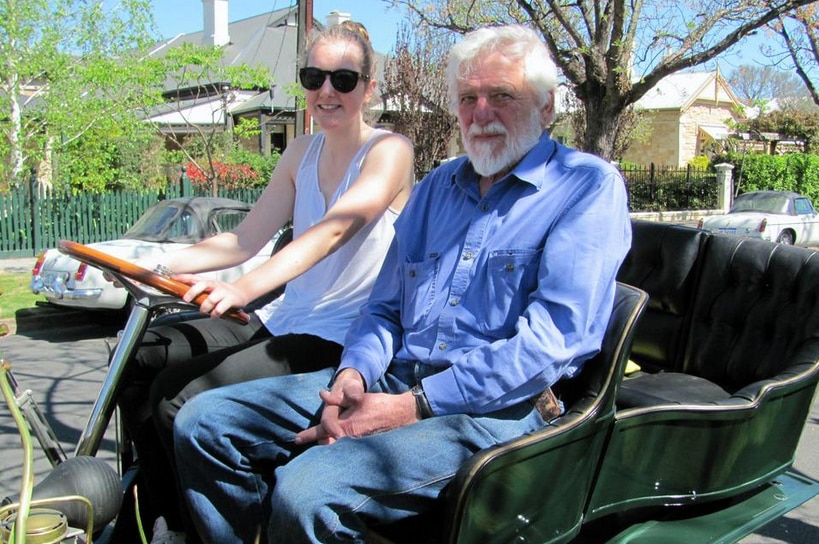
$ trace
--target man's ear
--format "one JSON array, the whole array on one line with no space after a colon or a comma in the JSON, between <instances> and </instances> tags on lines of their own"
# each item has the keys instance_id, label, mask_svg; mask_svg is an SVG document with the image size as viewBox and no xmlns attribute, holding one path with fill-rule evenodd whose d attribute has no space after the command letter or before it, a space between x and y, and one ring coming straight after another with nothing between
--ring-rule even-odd
<instances>
[{"instance_id":1,"label":"man's ear","mask_svg":"<svg viewBox=\"0 0 819 544\"><path fill-rule=\"evenodd\" d=\"M546 104L541 108L541 120L543 128L547 127L551 124L554 117L555 109L555 96L554 89L548 92L549 96Z\"/></svg>"}]
</instances>

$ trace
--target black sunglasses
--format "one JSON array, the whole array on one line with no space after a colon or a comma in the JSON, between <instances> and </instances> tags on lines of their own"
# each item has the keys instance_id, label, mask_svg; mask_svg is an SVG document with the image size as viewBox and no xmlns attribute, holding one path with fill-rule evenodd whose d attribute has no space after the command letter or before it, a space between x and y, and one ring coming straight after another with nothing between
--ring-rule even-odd
<instances>
[{"instance_id":1,"label":"black sunglasses","mask_svg":"<svg viewBox=\"0 0 819 544\"><path fill-rule=\"evenodd\" d=\"M313 91L320 89L329 75L331 84L335 90L341 93L348 93L354 90L358 83L359 79L366 81L370 80L369 76L347 69L341 69L332 71L324 70L314 67L304 67L299 70L299 77L301 84L305 89Z\"/></svg>"}]
</instances>

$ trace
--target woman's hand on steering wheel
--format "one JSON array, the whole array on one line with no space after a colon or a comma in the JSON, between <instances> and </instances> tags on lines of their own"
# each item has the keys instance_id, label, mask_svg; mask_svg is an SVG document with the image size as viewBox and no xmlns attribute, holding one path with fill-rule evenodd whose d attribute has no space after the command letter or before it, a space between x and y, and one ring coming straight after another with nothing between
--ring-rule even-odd
<instances>
[{"instance_id":1,"label":"woman's hand on steering wheel","mask_svg":"<svg viewBox=\"0 0 819 544\"><path fill-rule=\"evenodd\" d=\"M176 274L172 278L192 286L182 298L187 302L193 302L196 297L204 293L208 295L199 304L201 312L206 313L215 318L220 317L233 308L242 308L251 302L241 289L232 284L218 280L205 278L194 274Z\"/></svg>"},{"instance_id":2,"label":"woman's hand on steering wheel","mask_svg":"<svg viewBox=\"0 0 819 544\"><path fill-rule=\"evenodd\" d=\"M115 278L131 280L133 283L125 288L136 290L139 296L145 293L137 285L142 284L168 295L180 298L188 302L201 306L211 293L206 290L207 284L192 292L191 281L201 283L208 281L213 285L226 286L226 284L203 279L191 274L181 274L173 276L167 272L154 271L100 251L94 248L68 240L60 240L58 244L59 251L79 260L108 272ZM249 317L242 309L246 302L231 308L223 295L211 303L203 304L210 314L215 317L224 316L243 324L249 323Z\"/></svg>"}]
</instances>

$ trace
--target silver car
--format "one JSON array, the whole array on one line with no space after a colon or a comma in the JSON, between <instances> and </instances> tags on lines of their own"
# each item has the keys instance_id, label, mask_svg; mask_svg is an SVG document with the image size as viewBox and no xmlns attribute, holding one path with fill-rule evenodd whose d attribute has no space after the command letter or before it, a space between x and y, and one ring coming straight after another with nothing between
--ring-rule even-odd
<instances>
[{"instance_id":1,"label":"silver car","mask_svg":"<svg viewBox=\"0 0 819 544\"><path fill-rule=\"evenodd\" d=\"M251 209L251 205L232 199L204 197L188 197L161 201L147 210L140 218L120 239L90 244L89 246L116 257L130 261L154 256L188 246L221 232L232 230L242 221ZM32 272L31 289L35 294L43 294L48 302L62 306L92 309L126 309L128 295L126 290L115 286L104 278L100 270L61 253L56 249L49 249L40 255ZM256 256L236 267L202 275L219 278L224 281L233 281L266 261L272 253L274 245L272 240Z\"/></svg>"},{"instance_id":2,"label":"silver car","mask_svg":"<svg viewBox=\"0 0 819 544\"><path fill-rule=\"evenodd\" d=\"M809 198L794 192L768 190L748 192L738 195L727 214L710 216L700 220L699 227L705 230L726 234L756 238L789 245L810 246L819 245L819 217Z\"/></svg>"}]
</instances>

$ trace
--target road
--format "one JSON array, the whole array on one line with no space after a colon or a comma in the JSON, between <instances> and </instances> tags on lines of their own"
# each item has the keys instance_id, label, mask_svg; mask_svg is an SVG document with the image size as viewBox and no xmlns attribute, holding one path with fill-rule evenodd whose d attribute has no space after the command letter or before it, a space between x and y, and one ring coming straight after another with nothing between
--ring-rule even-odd
<instances>
[{"instance_id":1,"label":"road","mask_svg":"<svg viewBox=\"0 0 819 544\"><path fill-rule=\"evenodd\" d=\"M107 366L106 337L114 337L122 324L122 319L112 320L113 314L84 315L88 312L64 311L45 308L41 315L18 321L15 334L0 338L0 354L9 365L22 390L31 389L34 400L49 420L65 451L71 454L85 424L90 408L103 380ZM3 403L0 417L0 498L19 492L22 472L22 452L20 439L10 412ZM51 468L39 448L35 443L34 470L36 483ZM115 436L110 429L103 444L100 456L113 462L115 458Z\"/></svg>"}]
</instances>

